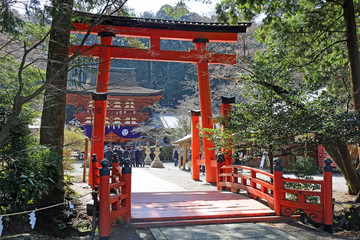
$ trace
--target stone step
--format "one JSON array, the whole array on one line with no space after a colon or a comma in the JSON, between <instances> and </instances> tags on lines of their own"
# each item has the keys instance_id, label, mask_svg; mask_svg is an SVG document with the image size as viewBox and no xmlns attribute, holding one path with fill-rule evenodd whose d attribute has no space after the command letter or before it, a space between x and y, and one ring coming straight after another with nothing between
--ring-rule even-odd
<instances>
[{"instance_id":1,"label":"stone step","mask_svg":"<svg viewBox=\"0 0 360 240\"><path fill-rule=\"evenodd\" d=\"M130 224L136 228L153 228L162 227L179 226L200 225L219 224L240 223L271 222L283 222L297 220L299 219L299 216L286 217L278 216L258 216L256 217L244 217L226 218L222 218L200 219L191 219L179 220L161 221L141 222L137 222Z\"/></svg>"}]
</instances>

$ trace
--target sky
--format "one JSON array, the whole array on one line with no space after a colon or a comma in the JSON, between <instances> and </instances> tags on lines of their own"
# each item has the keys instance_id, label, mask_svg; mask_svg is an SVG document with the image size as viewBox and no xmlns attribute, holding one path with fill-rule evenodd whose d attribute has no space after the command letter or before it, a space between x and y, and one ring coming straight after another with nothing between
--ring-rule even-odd
<instances>
[{"instance_id":1,"label":"sky","mask_svg":"<svg viewBox=\"0 0 360 240\"><path fill-rule=\"evenodd\" d=\"M173 4L177 2L177 0L128 0L126 4L127 4L128 7L135 9L136 14L138 15L142 12L149 11L155 13L164 5L166 4L175 5ZM191 12L195 12L201 15L207 15L212 12L213 12L214 14L215 10L216 3L218 3L222 0L211 0L212 4L205 4L200 1L188 0L186 0L186 4Z\"/></svg>"}]
</instances>

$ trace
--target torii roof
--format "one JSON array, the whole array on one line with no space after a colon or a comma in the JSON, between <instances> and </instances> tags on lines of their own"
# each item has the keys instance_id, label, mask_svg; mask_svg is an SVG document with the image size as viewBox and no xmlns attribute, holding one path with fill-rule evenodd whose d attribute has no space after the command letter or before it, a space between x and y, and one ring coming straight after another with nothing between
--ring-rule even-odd
<instances>
[{"instance_id":1,"label":"torii roof","mask_svg":"<svg viewBox=\"0 0 360 240\"><path fill-rule=\"evenodd\" d=\"M247 27L251 26L251 23L244 22L236 25L232 25L220 23L192 22L169 20L153 19L141 18L100 15L75 11L73 14L75 29L81 32L86 32L89 28L90 24L95 23L96 26L91 30L91 33L97 33L105 31L112 32L120 35L136 37L147 37L156 36L165 39L187 40L192 41L197 38L205 38L212 42L234 42L237 38L237 33L245 33Z\"/></svg>"},{"instance_id":2,"label":"torii roof","mask_svg":"<svg viewBox=\"0 0 360 240\"><path fill-rule=\"evenodd\" d=\"M149 89L137 86L117 86L115 87L109 86L108 93L109 96L125 96L140 97L144 97L159 96L163 94L164 90L160 89L162 90ZM80 88L70 87L67 93L71 93L81 95L90 95L94 92L96 92L96 86L91 86L88 88Z\"/></svg>"},{"instance_id":3,"label":"torii roof","mask_svg":"<svg viewBox=\"0 0 360 240\"><path fill-rule=\"evenodd\" d=\"M186 21L168 20L159 19L137 18L133 17L111 16L101 16L101 25L130 27L145 28L157 29L176 30L185 31L206 32L239 33L246 31L246 28L251 26L251 23L245 22L238 23L237 25L233 25L221 23L195 22ZM72 14L77 17L83 17L88 21L92 22L97 21L100 15L76 11Z\"/></svg>"}]
</instances>

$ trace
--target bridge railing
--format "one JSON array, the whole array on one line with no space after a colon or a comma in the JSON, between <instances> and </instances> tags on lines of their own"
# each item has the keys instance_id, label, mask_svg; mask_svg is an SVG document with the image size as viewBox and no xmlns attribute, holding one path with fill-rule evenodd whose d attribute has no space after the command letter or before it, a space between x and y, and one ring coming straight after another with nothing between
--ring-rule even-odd
<instances>
[{"instance_id":1,"label":"bridge railing","mask_svg":"<svg viewBox=\"0 0 360 240\"><path fill-rule=\"evenodd\" d=\"M284 178L280 163L280 159L277 159L274 169L274 174L258 169L240 165L231 165L223 166L218 176L219 185L222 189L227 188L234 192L238 192L241 190L247 191L248 195L255 199L261 198L267 202L270 208L274 209L276 215L287 216L299 215L301 220L305 222L309 222L315 225L323 225L325 231L332 232L333 213L332 196L332 169L330 159L325 160L326 165L323 172L323 180L313 180L290 178ZM296 183L296 185L318 185L320 190L293 189L288 183ZM319 198L318 202L311 202L310 199Z\"/></svg>"},{"instance_id":2,"label":"bridge railing","mask_svg":"<svg viewBox=\"0 0 360 240\"><path fill-rule=\"evenodd\" d=\"M267 201L270 207L273 208L274 204L274 199L273 195L274 187L272 183L273 178L273 174L267 172L259 169L253 168L247 166L237 165L230 165L221 167L221 173L219 173L219 185L221 189L228 188L233 192L237 193L241 190L247 191L250 197L256 199L261 198ZM225 172L226 169L231 169L231 172ZM249 173L244 173L246 169Z\"/></svg>"},{"instance_id":3,"label":"bridge railing","mask_svg":"<svg viewBox=\"0 0 360 240\"><path fill-rule=\"evenodd\" d=\"M130 160L126 159L123 162L124 165L121 170L118 162L113 162L111 167L109 167L110 163L106 158L101 163L101 167L96 167L97 160L95 155L93 158L93 189L98 186L99 198L99 235L100 239L108 239L113 225L115 224L117 220L124 222L130 223L131 219L131 173Z\"/></svg>"}]
</instances>

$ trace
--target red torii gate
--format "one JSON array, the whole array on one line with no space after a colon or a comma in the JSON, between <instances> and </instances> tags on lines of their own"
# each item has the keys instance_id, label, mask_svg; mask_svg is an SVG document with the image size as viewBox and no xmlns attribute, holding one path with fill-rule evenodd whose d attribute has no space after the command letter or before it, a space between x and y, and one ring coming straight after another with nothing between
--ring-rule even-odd
<instances>
[{"instance_id":1,"label":"red torii gate","mask_svg":"<svg viewBox=\"0 0 360 240\"><path fill-rule=\"evenodd\" d=\"M99 160L103 159L104 155L105 122L106 116L106 102L108 89L110 68L111 59L123 59L157 61L197 63L202 127L205 128L213 128L209 75L208 64L236 64L236 54L220 54L208 51L206 48L208 42L236 42L238 33L244 33L251 23L241 23L234 26L226 24L173 21L149 19L112 16L101 16L94 14L75 12L74 14L78 19L74 24L75 28L74 33L84 33L88 32L99 35L101 39L100 45L96 44L91 46L82 46L80 50L83 55L87 55L99 58L97 89L93 96L95 102L93 139L91 152L97 154ZM216 182L216 164L215 153L212 149L213 143L205 138L203 141L203 146L205 158L206 176L206 182ZM127 37L147 38L150 39L150 49L139 49L129 48L112 45L112 38L116 36ZM191 41L195 43L195 50L186 51L175 51L161 50L160 43L160 39ZM70 55L78 50L80 46L71 46ZM95 24L94 28L90 29L90 24ZM82 23L80 19L84 19Z\"/></svg>"},{"instance_id":2,"label":"red torii gate","mask_svg":"<svg viewBox=\"0 0 360 240\"><path fill-rule=\"evenodd\" d=\"M211 42L235 42L237 38L237 33L246 31L250 23L244 23L237 26L232 26L214 23L198 23L105 16L76 12L77 17L83 17L87 24L96 23L94 28L90 29L86 23L74 22L75 29L81 33L90 30L91 34L98 34L101 38L101 45L84 46L80 49L84 55L89 55L100 59L96 93L92 93L95 103L92 153L96 153L100 160L104 158L103 151L105 132L106 104L109 80L111 58L140 60L163 61L197 63L201 114L201 124L203 128L212 128L213 124L211 120L212 115L208 64L236 64L236 56L229 54L217 54L206 50L206 43ZM332 232L332 172L331 161L327 159L324 171L324 180L303 180L283 178L280 160L277 159L273 174L260 170L242 166L230 165L231 159L225 157L225 163L219 164L217 173L217 164L215 160L215 152L209 148L214 145L204 137L203 145L205 160L207 182L215 182L219 176L218 188L229 187L233 192L243 188L255 198L260 197L268 201L275 211L276 215L287 215L288 210L302 208L304 217L308 212L310 220L316 216L318 222L323 223L326 230ZM110 185L110 171L106 162L102 162L103 166L100 171L100 176L94 176L93 185L100 186L100 208L99 233L100 239L107 239L111 231L111 222L121 215L125 221L130 222L131 206L131 169L127 160L121 174L118 163L113 162ZM150 38L150 49L137 49L112 46L112 38L117 35L144 38ZM160 49L160 39L164 39L194 41L195 49L188 52L180 51L168 51ZM284 182L299 182L321 185L321 192L290 189L284 189ZM223 98L222 115L226 116L230 110L233 99ZM320 196L320 204L315 205L306 202L306 195ZM110 198L110 187L120 187L122 192L115 196ZM298 201L288 201L285 197L287 192L298 196ZM256 177L256 174L262 174L273 179L273 184ZM194 126L199 123L199 112L193 112L192 122ZM250 177L238 173L238 169L250 170ZM97 170L99 166L94 155L92 163L93 169ZM71 49L70 54L79 49L77 45ZM193 130L193 139L198 139L198 135ZM192 147L197 149L196 142L192 141ZM117 176L121 176L121 181L116 180ZM99 184L95 178L101 179ZM261 184L261 190L257 186Z\"/></svg>"}]
</instances>

